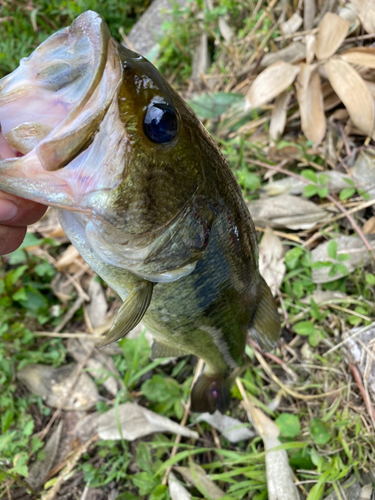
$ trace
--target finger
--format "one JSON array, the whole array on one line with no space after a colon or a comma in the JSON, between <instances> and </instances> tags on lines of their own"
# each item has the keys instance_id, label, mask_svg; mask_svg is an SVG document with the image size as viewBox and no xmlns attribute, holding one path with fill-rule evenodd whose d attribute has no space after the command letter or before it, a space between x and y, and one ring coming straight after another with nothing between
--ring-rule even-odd
<instances>
[{"instance_id":1,"label":"finger","mask_svg":"<svg viewBox=\"0 0 375 500\"><path fill-rule=\"evenodd\" d=\"M25 236L27 227L15 227L0 225L0 255L4 255L12 252L18 248L21 244Z\"/></svg>"},{"instance_id":2,"label":"finger","mask_svg":"<svg viewBox=\"0 0 375 500\"><path fill-rule=\"evenodd\" d=\"M46 211L47 207L29 200L23 199L16 196L1 192L0 193L0 224L3 223L10 226L25 226L34 223L40 219Z\"/></svg>"}]
</instances>

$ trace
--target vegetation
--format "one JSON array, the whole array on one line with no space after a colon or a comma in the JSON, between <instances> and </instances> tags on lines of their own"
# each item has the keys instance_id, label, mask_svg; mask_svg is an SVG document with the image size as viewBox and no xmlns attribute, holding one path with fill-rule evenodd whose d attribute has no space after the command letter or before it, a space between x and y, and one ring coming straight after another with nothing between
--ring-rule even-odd
<instances>
[{"instance_id":1,"label":"vegetation","mask_svg":"<svg viewBox=\"0 0 375 500\"><path fill-rule=\"evenodd\" d=\"M371 353L364 368L353 356L354 346L346 339L354 327L370 333L374 320L374 258L362 248L361 237L372 247L375 220L371 206L371 176L364 187L354 173L371 157L374 142L353 128L339 99L333 108L324 108L331 124L322 144L315 145L303 135L295 87L288 86L289 100L285 106L286 126L281 140L268 137L273 106L266 104L257 109L249 107L246 96L257 75L261 73L262 57L287 47L292 37L282 33L281 15L286 22L296 10L297 4L290 1L284 13L274 9L275 2L260 1L255 5L237 0L226 0L212 4L191 3L168 21L156 64L182 92L221 146L250 206L260 237L273 237L273 243L260 248L261 259L267 259L283 319L283 338L273 354L261 353L250 340L246 350L250 364L233 390L230 415L252 430L242 403L241 382L249 401L274 421L279 429L280 448L286 451L301 498L319 500L334 491L340 500L351 485L371 483L370 471L375 469L375 424L374 395L371 391ZM194 498L267 499L266 452L261 435L232 443L211 425L188 413L188 394L194 376L196 360L191 357L168 361L150 361L150 347L144 332L136 338L124 338L113 355L114 369L101 368L95 381L98 392L96 406L88 412L102 414L131 401L198 432L198 438L178 437L169 433L155 433L132 442L125 439L111 440L92 435L85 439L67 430L75 421L77 412L54 409L39 395L32 394L19 380L20 371L35 363L58 368L76 360L69 344L71 338L89 339L99 331L91 325L85 297L93 274L78 257L69 258L69 243L58 230L52 215L31 228L21 249L1 259L0 276L0 498L83 498L85 488L99 488L104 498L166 500L171 498L171 489L165 481L171 467ZM98 11L108 22L112 35L119 39L119 27L127 31L146 6L145 2L111 0L100 4L94 0L14 2L3 0L0 24L0 77L10 71L44 39L88 8ZM58 457L37 488L27 484L33 466L50 455L46 443L57 426L51 426L51 418L63 421L64 454ZM188 83L201 34L207 34L212 63L201 80ZM290 197L265 217L252 210L261 202L272 208L275 196L295 196L292 208ZM118 305L116 297L101 283L112 314ZM111 394L106 383L112 374L120 385L116 395ZM197 481L198 464L211 481ZM79 366L82 373L89 372L88 355ZM293 209L300 200L312 202L306 209ZM351 236L360 246L351 246L340 238ZM341 184L336 185L331 172L341 173ZM362 26L355 16L353 37ZM373 333L361 356L372 348ZM193 479L188 481L185 468L191 471ZM277 183L288 178L288 187Z\"/></svg>"}]
</instances>

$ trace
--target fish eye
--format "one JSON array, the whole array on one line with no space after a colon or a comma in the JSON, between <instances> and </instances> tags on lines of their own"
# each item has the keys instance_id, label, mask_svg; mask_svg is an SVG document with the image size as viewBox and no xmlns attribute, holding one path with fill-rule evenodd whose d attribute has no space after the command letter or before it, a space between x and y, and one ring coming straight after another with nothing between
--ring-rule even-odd
<instances>
[{"instance_id":1,"label":"fish eye","mask_svg":"<svg viewBox=\"0 0 375 500\"><path fill-rule=\"evenodd\" d=\"M155 143L162 144L167 143L174 139L177 133L177 117L173 107L165 103L156 102L151 102L148 108L144 119L143 126L144 132L149 140Z\"/></svg>"}]
</instances>

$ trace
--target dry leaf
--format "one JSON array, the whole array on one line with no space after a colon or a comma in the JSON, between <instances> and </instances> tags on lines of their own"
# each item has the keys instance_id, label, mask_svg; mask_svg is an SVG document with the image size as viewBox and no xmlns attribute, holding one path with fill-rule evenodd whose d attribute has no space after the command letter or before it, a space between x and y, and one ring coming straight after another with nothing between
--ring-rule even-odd
<instances>
[{"instance_id":1,"label":"dry leaf","mask_svg":"<svg viewBox=\"0 0 375 500\"><path fill-rule=\"evenodd\" d=\"M295 63L300 61L304 59L306 50L305 46L302 42L296 41L293 42L285 48L281 49L276 52L273 52L265 54L260 63L260 68L263 69L270 66L275 63L282 61L288 63Z\"/></svg>"},{"instance_id":2,"label":"dry leaf","mask_svg":"<svg viewBox=\"0 0 375 500\"><path fill-rule=\"evenodd\" d=\"M300 111L301 119L301 127L308 140L316 144L321 142L324 137L326 130L326 124L320 80L319 74L315 70L315 65L301 64L299 74L296 83L296 93Z\"/></svg>"},{"instance_id":3,"label":"dry leaf","mask_svg":"<svg viewBox=\"0 0 375 500\"><path fill-rule=\"evenodd\" d=\"M306 50L306 62L307 64L311 64L313 60L315 55L315 50L316 38L313 34L309 34L305 36Z\"/></svg>"},{"instance_id":4,"label":"dry leaf","mask_svg":"<svg viewBox=\"0 0 375 500\"><path fill-rule=\"evenodd\" d=\"M340 58L349 63L353 65L363 66L368 68L375 69L375 50L371 48L367 47L360 47L355 49L350 49L344 52L340 53Z\"/></svg>"},{"instance_id":5,"label":"dry leaf","mask_svg":"<svg viewBox=\"0 0 375 500\"><path fill-rule=\"evenodd\" d=\"M201 75L206 74L208 69L210 65L210 58L208 50L208 41L207 34L203 33L201 35L199 44L196 49L193 57L192 68L192 72L191 77L192 81L199 82L201 81Z\"/></svg>"},{"instance_id":6,"label":"dry leaf","mask_svg":"<svg viewBox=\"0 0 375 500\"><path fill-rule=\"evenodd\" d=\"M359 18L364 28L369 34L373 34L375 31L375 4L373 0L350 0L356 10Z\"/></svg>"},{"instance_id":7,"label":"dry leaf","mask_svg":"<svg viewBox=\"0 0 375 500\"><path fill-rule=\"evenodd\" d=\"M131 441L155 432L168 432L181 435L189 438L198 439L198 433L178 424L167 418L151 411L134 403L129 402L111 409L106 413L98 415L97 422L98 433L100 439L111 440L120 440L122 435L125 440ZM120 434L119 426L121 430Z\"/></svg>"},{"instance_id":8,"label":"dry leaf","mask_svg":"<svg viewBox=\"0 0 375 500\"><path fill-rule=\"evenodd\" d=\"M283 35L290 35L294 33L299 29L303 22L303 20L301 16L296 12L288 19L288 20L280 25L280 29Z\"/></svg>"},{"instance_id":9,"label":"dry leaf","mask_svg":"<svg viewBox=\"0 0 375 500\"><path fill-rule=\"evenodd\" d=\"M347 3L342 7L340 7L338 12L339 16L347 21L351 24L355 22L357 18L357 13L352 3Z\"/></svg>"},{"instance_id":10,"label":"dry leaf","mask_svg":"<svg viewBox=\"0 0 375 500\"><path fill-rule=\"evenodd\" d=\"M256 408L249 400L244 400L243 404L246 410L248 417L263 440L266 452L266 470L268 497L269 500L299 500L300 498L297 488L294 483L292 471L290 467L287 452L283 450L274 451L272 450L282 444L278 438L279 434L279 430L275 423L258 408Z\"/></svg>"},{"instance_id":11,"label":"dry leaf","mask_svg":"<svg viewBox=\"0 0 375 500\"><path fill-rule=\"evenodd\" d=\"M304 30L308 30L312 28L313 26L316 13L316 7L315 0L304 0Z\"/></svg>"},{"instance_id":12,"label":"dry leaf","mask_svg":"<svg viewBox=\"0 0 375 500\"><path fill-rule=\"evenodd\" d=\"M343 42L347 35L350 26L349 22L337 15L330 12L327 12L324 16L320 24L320 27L316 42L315 51L316 57L320 60L332 57Z\"/></svg>"},{"instance_id":13,"label":"dry leaf","mask_svg":"<svg viewBox=\"0 0 375 500\"><path fill-rule=\"evenodd\" d=\"M336 291L315 290L312 294L300 300L301 302L306 304L310 304L311 298L318 305L325 302L329 302L335 300L339 300L344 301L348 299L348 295L344 293Z\"/></svg>"},{"instance_id":14,"label":"dry leaf","mask_svg":"<svg viewBox=\"0 0 375 500\"><path fill-rule=\"evenodd\" d=\"M227 43L230 43L231 39L232 39L233 33L231 28L223 16L220 16L218 22L219 30L222 36Z\"/></svg>"},{"instance_id":15,"label":"dry leaf","mask_svg":"<svg viewBox=\"0 0 375 500\"><path fill-rule=\"evenodd\" d=\"M299 195L302 194L306 183L298 178L289 176L273 182L270 182L262 187L262 191L268 196L275 196L283 194ZM350 179L349 175L334 170L321 172L321 173L329 177L328 188L330 193L338 193L343 189L348 187L350 185L343 179Z\"/></svg>"},{"instance_id":16,"label":"dry leaf","mask_svg":"<svg viewBox=\"0 0 375 500\"><path fill-rule=\"evenodd\" d=\"M322 222L328 217L328 213L312 202L298 197L286 194L286 195L277 196L272 198L264 198L246 203L255 224L264 227L268 225L272 227L295 229L309 229L315 226L318 222Z\"/></svg>"},{"instance_id":17,"label":"dry leaf","mask_svg":"<svg viewBox=\"0 0 375 500\"><path fill-rule=\"evenodd\" d=\"M375 347L375 329L374 327L357 335L354 339L349 337L354 334L361 328L355 327L351 331L344 334L344 339L349 338L349 339L346 343L346 348L352 362L355 362L362 375L367 381L368 386L372 393L375 399L375 364L372 360L371 368L366 370L367 358L371 361L373 356L370 355L368 351L374 353Z\"/></svg>"},{"instance_id":18,"label":"dry leaf","mask_svg":"<svg viewBox=\"0 0 375 500\"><path fill-rule=\"evenodd\" d=\"M172 500L189 500L191 499L191 495L185 487L177 479L173 472L170 472L168 479L168 484L169 492L171 499Z\"/></svg>"},{"instance_id":19,"label":"dry leaf","mask_svg":"<svg viewBox=\"0 0 375 500\"><path fill-rule=\"evenodd\" d=\"M342 235L342 236L323 243L317 246L311 253L313 264L317 262L331 262L337 265L338 261L331 259L328 254L328 245L334 240L337 244L337 255L347 254L351 257L343 263L350 274L352 272L358 268L366 266L372 260L372 256L366 248L361 238ZM325 283L334 281L344 276L340 271L331 276L329 274L332 267L325 267L315 269L312 267L312 279L313 283ZM375 238L369 235L367 238L374 252L375 248Z\"/></svg>"},{"instance_id":20,"label":"dry leaf","mask_svg":"<svg viewBox=\"0 0 375 500\"><path fill-rule=\"evenodd\" d=\"M44 459L38 459L30 466L29 470L29 474L25 481L33 488L36 489L42 485L48 473L51 469L54 463L56 457L60 442L63 425L63 420L61 420L56 428L46 443L43 449L44 455Z\"/></svg>"},{"instance_id":21,"label":"dry leaf","mask_svg":"<svg viewBox=\"0 0 375 500\"><path fill-rule=\"evenodd\" d=\"M340 99L334 91L331 85L328 81L324 81L323 85L322 86L322 91L324 102L324 111L328 111L332 109L342 102L341 101Z\"/></svg>"},{"instance_id":22,"label":"dry leaf","mask_svg":"<svg viewBox=\"0 0 375 500\"><path fill-rule=\"evenodd\" d=\"M104 291L102 286L96 277L94 277L90 280L87 292L90 299L89 303L86 307L87 312L92 327L94 328L104 323L106 314L108 307L107 302Z\"/></svg>"},{"instance_id":23,"label":"dry leaf","mask_svg":"<svg viewBox=\"0 0 375 500\"><path fill-rule=\"evenodd\" d=\"M375 216L373 216L365 222L362 229L364 234L375 234Z\"/></svg>"},{"instance_id":24,"label":"dry leaf","mask_svg":"<svg viewBox=\"0 0 375 500\"><path fill-rule=\"evenodd\" d=\"M205 498L216 499L222 498L225 494L209 477L206 471L198 465L191 461L190 464L190 468L186 467L174 467L174 469L183 477L185 481L192 484L203 494Z\"/></svg>"},{"instance_id":25,"label":"dry leaf","mask_svg":"<svg viewBox=\"0 0 375 500\"><path fill-rule=\"evenodd\" d=\"M78 365L74 364L65 365L58 368L54 368L50 366L38 364L32 364L25 367L17 373L17 378L22 381L31 392L40 396L44 399L49 406L55 407L59 407L69 392L70 395L64 403L61 409L68 410L86 410L92 408L98 400L99 395L95 384L86 372L81 373L72 391L70 388L76 376Z\"/></svg>"},{"instance_id":26,"label":"dry leaf","mask_svg":"<svg viewBox=\"0 0 375 500\"><path fill-rule=\"evenodd\" d=\"M80 258L80 255L73 245L69 245L66 250L62 253L57 261L55 266L58 271L62 271L68 267L78 259Z\"/></svg>"},{"instance_id":27,"label":"dry leaf","mask_svg":"<svg viewBox=\"0 0 375 500\"><path fill-rule=\"evenodd\" d=\"M299 71L298 67L282 61L273 64L266 69L255 79L248 92L245 98L248 105L253 108L259 107L271 100L277 96L293 83Z\"/></svg>"},{"instance_id":28,"label":"dry leaf","mask_svg":"<svg viewBox=\"0 0 375 500\"><path fill-rule=\"evenodd\" d=\"M355 126L363 133L367 135L371 135L374 125L374 108L373 99L370 92L361 76L356 72L352 66L340 58L333 58L324 65L327 72L328 78L333 88L345 106Z\"/></svg>"},{"instance_id":29,"label":"dry leaf","mask_svg":"<svg viewBox=\"0 0 375 500\"><path fill-rule=\"evenodd\" d=\"M271 139L278 140L282 134L284 130L286 122L287 114L287 108L290 97L290 92L284 91L277 96L272 112L271 116L269 132Z\"/></svg>"},{"instance_id":30,"label":"dry leaf","mask_svg":"<svg viewBox=\"0 0 375 500\"><path fill-rule=\"evenodd\" d=\"M375 152L371 149L366 150L361 150L354 164L352 174L357 189L363 189L370 197L370 199L375 199Z\"/></svg>"},{"instance_id":31,"label":"dry leaf","mask_svg":"<svg viewBox=\"0 0 375 500\"><path fill-rule=\"evenodd\" d=\"M269 226L267 226L259 246L259 269L262 276L270 288L273 295L276 295L277 291L281 285L286 269L283 256L284 250L280 239Z\"/></svg>"},{"instance_id":32,"label":"dry leaf","mask_svg":"<svg viewBox=\"0 0 375 500\"><path fill-rule=\"evenodd\" d=\"M236 419L217 411L213 414L205 413L201 414L198 418L198 422L203 421L209 424L217 430L222 433L222 435L232 443L236 443L244 440L248 440L254 437L255 433L248 428L248 424L244 424L244 423Z\"/></svg>"},{"instance_id":33,"label":"dry leaf","mask_svg":"<svg viewBox=\"0 0 375 500\"><path fill-rule=\"evenodd\" d=\"M106 354L104 350L100 349L97 349L93 351L91 356L86 363L88 371L93 378L100 381L102 385L106 388L108 392L114 396L124 387L114 362L112 358ZM77 362L82 362L93 347L95 343L93 340L87 339L72 338L68 340L67 347L68 351Z\"/></svg>"}]
</instances>

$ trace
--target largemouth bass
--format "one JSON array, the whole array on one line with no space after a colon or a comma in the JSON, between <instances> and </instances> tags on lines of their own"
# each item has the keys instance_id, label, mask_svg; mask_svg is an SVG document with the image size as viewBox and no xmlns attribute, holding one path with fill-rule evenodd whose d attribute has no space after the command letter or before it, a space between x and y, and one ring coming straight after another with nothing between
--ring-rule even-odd
<instances>
[{"instance_id":1,"label":"largemouth bass","mask_svg":"<svg viewBox=\"0 0 375 500\"><path fill-rule=\"evenodd\" d=\"M122 46L111 38L106 24L98 14L88 11L77 18L71 26L51 36L27 58L21 60L18 68L0 81L0 190L58 208L62 227L83 258L121 298L123 302L112 328L99 346L103 346L122 338L142 320L154 337L152 357L195 355L205 360L206 368L192 389L191 402L193 411L227 411L232 378L243 364L246 340L249 329L262 347L270 350L278 339L280 327L276 306L269 288L259 273L256 233L238 185L219 149L190 108L146 59Z\"/></svg>"}]
</instances>

